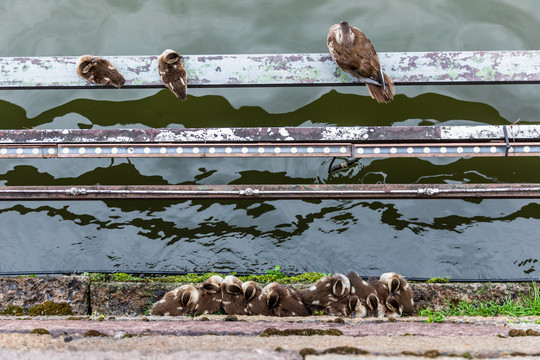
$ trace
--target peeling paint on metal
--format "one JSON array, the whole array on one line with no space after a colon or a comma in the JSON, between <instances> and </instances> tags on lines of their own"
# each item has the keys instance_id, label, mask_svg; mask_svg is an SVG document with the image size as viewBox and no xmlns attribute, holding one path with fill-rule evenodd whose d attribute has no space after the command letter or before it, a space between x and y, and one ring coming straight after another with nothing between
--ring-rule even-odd
<instances>
[{"instance_id":1,"label":"peeling paint on metal","mask_svg":"<svg viewBox=\"0 0 540 360\"><path fill-rule=\"evenodd\" d=\"M69 143L96 143L119 142L125 143L164 142L200 142L204 143L235 142L279 142L283 141L312 142L393 142L452 141L487 141L504 139L503 126L487 126L406 126L352 127L310 127L216 128L204 129L200 128L180 129L85 129L57 130L53 129L37 130L0 130L0 144ZM540 125L507 125L507 131L510 138L514 140L540 141Z\"/></svg>"},{"instance_id":2,"label":"peeling paint on metal","mask_svg":"<svg viewBox=\"0 0 540 360\"><path fill-rule=\"evenodd\" d=\"M493 51L379 53L381 66L397 85L428 84L491 83L540 83L540 51L534 51ZM316 86L327 86L354 85L362 82L339 70L329 54L313 53L315 54L215 55L187 55L183 57L187 69L188 87L270 86L292 86L301 84ZM76 56L56 57L8 57L0 58L0 89L57 88L98 88L99 86L89 84L75 74ZM116 66L126 79L125 87L154 88L163 87L157 71L157 55L150 56L103 56Z\"/></svg>"}]
</instances>

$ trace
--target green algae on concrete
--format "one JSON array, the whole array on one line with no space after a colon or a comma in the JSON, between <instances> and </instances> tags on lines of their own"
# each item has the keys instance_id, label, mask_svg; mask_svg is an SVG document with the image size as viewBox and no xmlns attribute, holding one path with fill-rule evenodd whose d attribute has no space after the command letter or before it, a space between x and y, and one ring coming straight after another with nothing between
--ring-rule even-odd
<instances>
[{"instance_id":1,"label":"green algae on concrete","mask_svg":"<svg viewBox=\"0 0 540 360\"><path fill-rule=\"evenodd\" d=\"M309 329L311 328L303 329L289 329L281 330L274 328L266 328L259 336L263 337L274 336L307 336L322 335L339 336L343 336L343 331L336 329Z\"/></svg>"},{"instance_id":2,"label":"green algae on concrete","mask_svg":"<svg viewBox=\"0 0 540 360\"><path fill-rule=\"evenodd\" d=\"M25 314L24 309L21 307L12 305L8 305L7 308L2 311L0 311L0 315L13 316L21 316Z\"/></svg>"},{"instance_id":3,"label":"green algae on concrete","mask_svg":"<svg viewBox=\"0 0 540 360\"><path fill-rule=\"evenodd\" d=\"M30 331L31 334L46 335L50 335L50 332L47 330L43 328L36 328Z\"/></svg>"},{"instance_id":4,"label":"green algae on concrete","mask_svg":"<svg viewBox=\"0 0 540 360\"><path fill-rule=\"evenodd\" d=\"M33 316L48 316L69 315L73 315L72 309L70 305L66 303L56 303L52 301L46 301L44 303L31 308L28 311L28 315Z\"/></svg>"}]
</instances>

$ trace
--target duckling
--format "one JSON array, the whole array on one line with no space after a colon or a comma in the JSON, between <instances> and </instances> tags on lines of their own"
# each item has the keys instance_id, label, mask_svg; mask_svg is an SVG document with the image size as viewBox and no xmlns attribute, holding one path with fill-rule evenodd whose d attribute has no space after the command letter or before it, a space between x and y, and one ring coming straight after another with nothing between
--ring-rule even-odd
<instances>
[{"instance_id":1,"label":"duckling","mask_svg":"<svg viewBox=\"0 0 540 360\"><path fill-rule=\"evenodd\" d=\"M396 273L391 272L381 274L380 281L386 284L389 290L389 295L387 301L387 307L393 310L400 315L414 315L415 312L414 307L414 295L410 286L404 277Z\"/></svg>"},{"instance_id":2,"label":"duckling","mask_svg":"<svg viewBox=\"0 0 540 360\"><path fill-rule=\"evenodd\" d=\"M218 311L221 307L222 301L222 297L220 284L223 282L223 278L218 275L214 275L201 284L195 285L199 292L198 300L194 304L193 308L195 313L200 314L212 314Z\"/></svg>"},{"instance_id":3,"label":"duckling","mask_svg":"<svg viewBox=\"0 0 540 360\"><path fill-rule=\"evenodd\" d=\"M337 273L332 276L328 276L319 280L308 289L299 292L298 294L306 306L314 306L323 308L328 306L349 295L351 286L348 278L341 274Z\"/></svg>"},{"instance_id":4,"label":"duckling","mask_svg":"<svg viewBox=\"0 0 540 360\"><path fill-rule=\"evenodd\" d=\"M274 314L268 306L267 299L260 286L257 282L253 281L247 281L242 284L242 289L244 293L246 304L247 310L250 315L258 315L273 316Z\"/></svg>"},{"instance_id":5,"label":"duckling","mask_svg":"<svg viewBox=\"0 0 540 360\"><path fill-rule=\"evenodd\" d=\"M267 298L267 303L274 315L282 317L293 316L308 316L310 314L301 299L300 296L293 291L277 283L272 283L263 288L263 294L265 294Z\"/></svg>"},{"instance_id":6,"label":"duckling","mask_svg":"<svg viewBox=\"0 0 540 360\"><path fill-rule=\"evenodd\" d=\"M386 317L391 318L396 318L402 315L394 310L396 309L388 304L390 294L387 285L383 282L373 276L369 276L368 283L374 288L376 292Z\"/></svg>"},{"instance_id":7,"label":"duckling","mask_svg":"<svg viewBox=\"0 0 540 360\"><path fill-rule=\"evenodd\" d=\"M119 88L125 84L125 79L109 61L102 58L91 55L84 55L79 57L76 64L76 73L82 78L92 83L100 85L112 85Z\"/></svg>"},{"instance_id":8,"label":"duckling","mask_svg":"<svg viewBox=\"0 0 540 360\"><path fill-rule=\"evenodd\" d=\"M360 317L365 317L367 313L367 309L364 301L355 295L348 295L333 303L326 307L325 306L324 313L333 316L350 316L351 318Z\"/></svg>"},{"instance_id":9,"label":"duckling","mask_svg":"<svg viewBox=\"0 0 540 360\"><path fill-rule=\"evenodd\" d=\"M226 314L231 315L248 315L246 304L242 287L242 282L236 277L232 275L227 275L220 285L221 289L222 301L222 306Z\"/></svg>"},{"instance_id":10,"label":"duckling","mask_svg":"<svg viewBox=\"0 0 540 360\"><path fill-rule=\"evenodd\" d=\"M151 311L151 315L168 316L178 316L188 314L194 310L194 306L197 302L199 297L199 291L192 285L183 285L176 289L168 292L164 296L164 297L153 305Z\"/></svg>"},{"instance_id":11,"label":"duckling","mask_svg":"<svg viewBox=\"0 0 540 360\"><path fill-rule=\"evenodd\" d=\"M349 271L347 275L350 281L351 285L351 294L356 295L365 302L366 310L366 314L359 314L360 317L369 316L374 316L380 318L384 317L385 313L385 310L377 294L375 287L364 280L354 271Z\"/></svg>"},{"instance_id":12,"label":"duckling","mask_svg":"<svg viewBox=\"0 0 540 360\"><path fill-rule=\"evenodd\" d=\"M158 68L159 74L164 85L168 88L182 101L187 100L187 76L185 66L180 55L171 49L167 49L158 57Z\"/></svg>"},{"instance_id":13,"label":"duckling","mask_svg":"<svg viewBox=\"0 0 540 360\"><path fill-rule=\"evenodd\" d=\"M338 66L344 71L364 81L372 98L381 103L388 103L394 99L394 85L392 79L382 71L376 52L372 44L365 34L355 27L350 25L343 20L341 23L332 25L328 32L327 43L329 49L332 57Z\"/></svg>"}]
</instances>

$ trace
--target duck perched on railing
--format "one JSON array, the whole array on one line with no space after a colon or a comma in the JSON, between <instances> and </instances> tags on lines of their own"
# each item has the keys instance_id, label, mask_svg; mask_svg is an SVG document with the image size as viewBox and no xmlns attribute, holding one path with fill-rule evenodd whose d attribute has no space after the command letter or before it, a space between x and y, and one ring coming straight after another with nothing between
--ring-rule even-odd
<instances>
[{"instance_id":1,"label":"duck perched on railing","mask_svg":"<svg viewBox=\"0 0 540 360\"><path fill-rule=\"evenodd\" d=\"M165 294L163 298L152 306L151 315L168 316L212 314L221 309L228 315L305 316L321 311L327 315L351 317L397 317L414 314L413 292L404 277L395 273L385 273L380 278L370 277L367 281L363 279L354 271L350 271L347 276L340 274L324 277L306 289L298 292L278 283L272 283L263 288L254 281L241 282L237 277L230 275L224 279L219 276L213 276L201 284L184 285Z\"/></svg>"}]
</instances>

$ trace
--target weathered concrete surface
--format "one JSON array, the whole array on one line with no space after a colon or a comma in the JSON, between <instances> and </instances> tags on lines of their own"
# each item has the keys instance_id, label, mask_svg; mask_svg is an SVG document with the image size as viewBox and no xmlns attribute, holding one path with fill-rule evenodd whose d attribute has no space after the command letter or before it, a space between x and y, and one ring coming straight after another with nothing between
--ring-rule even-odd
<instances>
[{"instance_id":1,"label":"weathered concrete surface","mask_svg":"<svg viewBox=\"0 0 540 360\"><path fill-rule=\"evenodd\" d=\"M444 356L459 356L466 353L479 358L495 358L514 355L540 356L540 338L536 336L508 337L508 331L512 328L524 328L538 330L540 325L530 323L533 319L523 319L521 324L510 323L504 318L453 318L444 323L427 324L417 318L401 319L394 322L385 321L381 322L347 319L345 325L323 322L331 317L310 317L301 322L291 323L289 319L243 317L240 322L215 321L216 316L211 316L211 321L190 320L186 317L163 320L152 317L146 322L141 317L99 321L89 321L43 318L28 320L0 319L0 325L5 326L0 331L0 358L36 358L34 354L42 353L46 356L70 352L78 358L126 358L126 356L156 358L175 352L182 356L198 359L206 359L213 355L225 359L245 359L248 355L264 359L295 359L301 349L312 348L319 352L340 346L354 347L368 352L362 359L373 356L384 357L402 356L404 352L421 356L427 352L438 353ZM258 329L270 325L282 329L304 327L338 328L343 330L344 336L281 336L259 337L257 331L250 331L249 328ZM197 332L207 335L164 334L172 329L184 326L198 326ZM104 332L108 337L81 337L79 333L86 328ZM244 335L220 335L220 329L244 329ZM29 333L31 327L48 329L54 335L38 335Z\"/></svg>"},{"instance_id":2,"label":"weathered concrete surface","mask_svg":"<svg viewBox=\"0 0 540 360\"><path fill-rule=\"evenodd\" d=\"M4 311L9 305L16 306L24 308L26 312L30 308L48 301L52 301L56 303L68 303L71 307L73 314L88 314L88 297L90 281L88 277L78 276L47 276L45 277L14 277L0 278L0 312Z\"/></svg>"},{"instance_id":3,"label":"weathered concrete surface","mask_svg":"<svg viewBox=\"0 0 540 360\"><path fill-rule=\"evenodd\" d=\"M322 316L315 316L304 318L287 318L238 316L239 322L224 321L225 316L215 316L200 316L194 319L186 316L180 317L152 317L125 320L74 320L45 318L26 320L20 320L4 318L0 320L0 333L18 332L27 333L36 328L43 328L49 331L51 335L58 336L66 332L71 336L81 338L89 330L99 331L109 336L122 332L134 335L164 335L187 336L200 336L208 334L220 335L257 336L263 333L265 329L272 328L283 330L314 329L319 330L338 329L346 336L358 337L371 336L471 336L506 336L509 329L507 323L498 323L492 320L487 323L476 320L472 323L467 323L463 321L428 324L417 318L402 319L395 321L367 319L347 319L344 324L333 323L334 317ZM200 321L203 317L213 319L208 321ZM535 323L529 327L540 328Z\"/></svg>"},{"instance_id":4,"label":"weathered concrete surface","mask_svg":"<svg viewBox=\"0 0 540 360\"><path fill-rule=\"evenodd\" d=\"M206 351L202 350L196 351L177 351L168 353L164 351L148 350L144 351L136 350L121 352L112 350L83 353L79 351L70 350L66 351L57 351L51 350L41 351L33 350L28 352L15 350L10 350L0 351L0 359L11 359L15 360L20 359L65 360L81 359L92 360L112 359L119 360L147 359L174 360L182 359L199 360L214 360L218 359L223 360L249 360L253 359L268 360L302 360L302 356L297 351L288 351L278 352L271 350L264 350L254 349L252 350L239 350L235 351L227 350Z\"/></svg>"}]
</instances>

